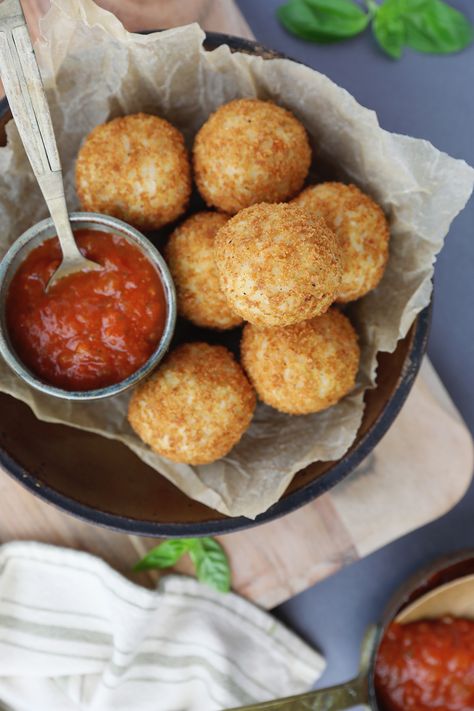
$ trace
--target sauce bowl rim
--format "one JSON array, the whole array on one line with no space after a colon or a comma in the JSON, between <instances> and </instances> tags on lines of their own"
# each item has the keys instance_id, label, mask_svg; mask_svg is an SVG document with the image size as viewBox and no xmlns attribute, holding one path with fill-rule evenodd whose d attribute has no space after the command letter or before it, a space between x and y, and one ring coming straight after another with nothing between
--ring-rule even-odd
<instances>
[{"instance_id":1,"label":"sauce bowl rim","mask_svg":"<svg viewBox=\"0 0 474 711\"><path fill-rule=\"evenodd\" d=\"M66 400L88 401L106 398L122 393L135 385L153 370L167 352L174 332L177 313L177 302L175 288L171 275L164 259L156 247L137 229L115 217L91 212L73 212L68 214L74 229L93 229L110 234L117 233L135 244L157 269L163 288L167 308L164 328L158 344L151 355L143 365L125 379L105 387L89 390L66 390L49 384L41 380L25 366L16 353L9 339L5 316L6 296L7 290L16 270L11 273L19 255L29 244L34 243L35 247L54 236L54 225L50 217L36 223L15 240L0 262L0 354L12 370L29 385L42 393Z\"/></svg>"}]
</instances>

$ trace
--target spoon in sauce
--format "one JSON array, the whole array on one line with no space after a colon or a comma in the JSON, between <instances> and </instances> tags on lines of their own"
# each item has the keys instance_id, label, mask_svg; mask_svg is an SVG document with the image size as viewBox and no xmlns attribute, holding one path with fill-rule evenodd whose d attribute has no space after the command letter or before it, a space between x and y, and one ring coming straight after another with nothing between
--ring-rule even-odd
<instances>
[{"instance_id":1,"label":"spoon in sauce","mask_svg":"<svg viewBox=\"0 0 474 711\"><path fill-rule=\"evenodd\" d=\"M65 195L61 165L50 113L41 77L29 35L25 19L19 0L4 0L0 5L0 73L12 113L24 147L52 218L62 251L62 260L45 288L48 290L61 279L79 271L101 270L101 266L82 255L75 241L69 219Z\"/></svg>"},{"instance_id":2,"label":"spoon in sauce","mask_svg":"<svg viewBox=\"0 0 474 711\"><path fill-rule=\"evenodd\" d=\"M430 591L401 610L395 618L395 623L406 624L424 619L437 619L448 616L474 619L474 575L472 574L448 582Z\"/></svg>"},{"instance_id":3,"label":"spoon in sauce","mask_svg":"<svg viewBox=\"0 0 474 711\"><path fill-rule=\"evenodd\" d=\"M43 84L19 0L0 0L0 73L17 128L51 216L32 226L14 241L0 262L0 354L13 371L27 384L44 394L71 401L89 401L114 396L135 385L155 368L168 350L174 331L177 310L174 284L164 259L151 242L134 227L112 216L86 212L68 213L58 149Z\"/></svg>"}]
</instances>

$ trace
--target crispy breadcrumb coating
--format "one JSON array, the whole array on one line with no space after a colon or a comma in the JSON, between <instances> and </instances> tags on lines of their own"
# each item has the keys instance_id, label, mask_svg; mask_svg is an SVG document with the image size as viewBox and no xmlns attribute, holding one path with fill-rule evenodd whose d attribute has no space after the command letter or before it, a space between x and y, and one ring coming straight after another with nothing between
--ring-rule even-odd
<instances>
[{"instance_id":1,"label":"crispy breadcrumb coating","mask_svg":"<svg viewBox=\"0 0 474 711\"><path fill-rule=\"evenodd\" d=\"M245 320L260 326L273 326L288 325L309 319L326 311L333 302L340 287L341 269L339 244L334 234L322 220L312 217L303 210L290 204L269 204L263 203L243 210L227 222L218 232L215 239L215 252L221 287L231 307Z\"/></svg>"},{"instance_id":2,"label":"crispy breadcrumb coating","mask_svg":"<svg viewBox=\"0 0 474 711\"><path fill-rule=\"evenodd\" d=\"M230 219L223 214L211 211L196 213L176 228L170 237L164 254L176 287L179 313L198 326L221 330L230 329L241 324L242 320L230 307L220 287L218 274L214 256L214 242L217 231Z\"/></svg>"},{"instance_id":3,"label":"crispy breadcrumb coating","mask_svg":"<svg viewBox=\"0 0 474 711\"><path fill-rule=\"evenodd\" d=\"M210 463L226 455L239 440L250 424L256 402L255 394L241 367L225 347L203 343L191 343L180 346L172 352L150 378L136 388L130 401L128 416L130 424L141 439L159 454L173 461L195 465Z\"/></svg>"},{"instance_id":4,"label":"crispy breadcrumb coating","mask_svg":"<svg viewBox=\"0 0 474 711\"><path fill-rule=\"evenodd\" d=\"M314 216L324 218L330 228L336 233L342 247L343 267L341 288L337 300L344 303L360 298L377 286L383 275L388 259L389 229L387 220L381 208L373 200L354 185L349 185L333 182L329 182L307 188L291 202L308 211Z\"/></svg>"},{"instance_id":5,"label":"crispy breadcrumb coating","mask_svg":"<svg viewBox=\"0 0 474 711\"><path fill-rule=\"evenodd\" d=\"M289 199L301 189L311 163L311 150L305 128L292 113L271 102L254 99L237 99L222 106L209 117L196 136L193 151L194 174L198 190L208 205L233 214L246 207L261 202L279 202Z\"/></svg>"},{"instance_id":6,"label":"crispy breadcrumb coating","mask_svg":"<svg viewBox=\"0 0 474 711\"><path fill-rule=\"evenodd\" d=\"M191 192L191 175L190 164L182 133L167 121L156 116L140 113L114 119L93 129L80 149L76 165L76 189L83 210L103 213L117 217L143 230L157 229L179 217L185 211Z\"/></svg>"},{"instance_id":7,"label":"crispy breadcrumb coating","mask_svg":"<svg viewBox=\"0 0 474 711\"><path fill-rule=\"evenodd\" d=\"M249 324L245 325L241 346L242 363L254 386L260 399L267 404L285 413L299 415L321 411L335 404L353 388L359 365L360 353L356 334L349 320L336 309L331 309L324 314L305 322L282 328L259 328Z\"/></svg>"}]
</instances>

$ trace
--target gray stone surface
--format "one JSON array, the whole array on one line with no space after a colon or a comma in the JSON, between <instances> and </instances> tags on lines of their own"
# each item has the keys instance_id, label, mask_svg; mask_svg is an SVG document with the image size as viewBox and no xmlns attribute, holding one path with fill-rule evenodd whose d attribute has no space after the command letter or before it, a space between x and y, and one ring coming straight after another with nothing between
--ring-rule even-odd
<instances>
[{"instance_id":1,"label":"gray stone surface","mask_svg":"<svg viewBox=\"0 0 474 711\"><path fill-rule=\"evenodd\" d=\"M256 36L262 44L283 52L324 73L353 94L360 102L376 111L381 125L389 130L430 140L437 147L474 165L474 46L459 54L450 56L421 55L408 50L400 62L394 62L380 52L369 32L339 45L317 46L297 39L286 33L276 20L275 10L282 0L236 0ZM394 588L423 563L448 552L474 546L474 484L461 503L446 516L390 545L294 598L276 610L277 615L325 654L329 666L319 685L335 683L349 677L357 669L358 649L365 626L376 619ZM445 247L437 262L435 281L435 303L429 350L430 357L455 403L474 433L474 199L453 224ZM473 0L451 0L451 4L464 12L474 21Z\"/></svg>"}]
</instances>

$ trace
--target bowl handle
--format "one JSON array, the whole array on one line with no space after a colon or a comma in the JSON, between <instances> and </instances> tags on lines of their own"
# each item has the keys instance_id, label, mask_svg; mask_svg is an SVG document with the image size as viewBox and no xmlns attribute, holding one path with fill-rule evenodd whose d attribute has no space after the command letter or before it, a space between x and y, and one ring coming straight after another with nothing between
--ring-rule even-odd
<instances>
[{"instance_id":1,"label":"bowl handle","mask_svg":"<svg viewBox=\"0 0 474 711\"><path fill-rule=\"evenodd\" d=\"M324 689L313 691L298 695L260 703L231 710L230 711L340 711L360 705L370 710L368 690L368 678L371 667L374 648L377 637L377 630L376 626L370 626L365 635L361 649L361 659L358 677L354 679L344 683Z\"/></svg>"}]
</instances>

